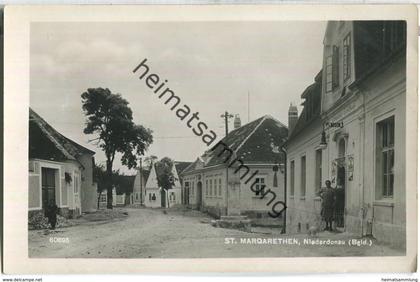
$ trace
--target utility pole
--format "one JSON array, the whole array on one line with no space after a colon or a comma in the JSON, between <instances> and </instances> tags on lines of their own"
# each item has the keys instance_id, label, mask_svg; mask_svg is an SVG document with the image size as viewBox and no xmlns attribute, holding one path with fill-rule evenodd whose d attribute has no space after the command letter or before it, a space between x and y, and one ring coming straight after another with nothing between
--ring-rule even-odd
<instances>
[{"instance_id":1,"label":"utility pole","mask_svg":"<svg viewBox=\"0 0 420 282\"><path fill-rule=\"evenodd\" d=\"M225 178L226 184L226 217L229 213L228 211L229 201L229 179L228 175L229 169L229 162L227 162L226 165L226 180ZM226 110L225 113L220 116L225 119L225 136L227 136L229 131L228 130L228 122L229 118L233 118L233 115L228 113Z\"/></svg>"},{"instance_id":2,"label":"utility pole","mask_svg":"<svg viewBox=\"0 0 420 282\"><path fill-rule=\"evenodd\" d=\"M144 196L142 192L143 192L142 189L142 182L143 178L142 171L142 158L140 158L139 161L139 171L140 187L140 205L143 205L144 202L143 198Z\"/></svg>"},{"instance_id":3,"label":"utility pole","mask_svg":"<svg viewBox=\"0 0 420 282\"><path fill-rule=\"evenodd\" d=\"M229 119L235 117L231 114L229 114L226 110L225 113L221 115L222 119L223 117L225 121L225 136L227 136L229 131L228 130L228 121Z\"/></svg>"}]
</instances>

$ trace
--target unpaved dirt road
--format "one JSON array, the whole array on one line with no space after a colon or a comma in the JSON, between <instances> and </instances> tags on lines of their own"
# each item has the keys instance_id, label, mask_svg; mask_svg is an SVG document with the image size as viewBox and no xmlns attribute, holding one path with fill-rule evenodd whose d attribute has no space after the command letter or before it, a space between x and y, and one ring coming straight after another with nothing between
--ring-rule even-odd
<instances>
[{"instance_id":1,"label":"unpaved dirt road","mask_svg":"<svg viewBox=\"0 0 420 282\"><path fill-rule=\"evenodd\" d=\"M241 243L241 238L257 238L258 240L278 238L289 238L296 239L300 242L309 237L305 234L293 235L281 235L279 229L254 229L260 231L255 233L248 233L236 230L211 227L209 217L197 211L169 210L166 215L161 209L127 208L128 216L123 219L117 219L107 222L84 222L76 226L60 228L53 232L39 231L29 231L29 257L90 258L198 258L227 257L279 257L302 256L360 256L403 255L402 251L379 245L374 242L372 246L325 246L309 245L259 244L255 243L249 244ZM351 235L322 233L311 239L341 239L347 242ZM227 244L227 238L234 238L235 243Z\"/></svg>"}]
</instances>

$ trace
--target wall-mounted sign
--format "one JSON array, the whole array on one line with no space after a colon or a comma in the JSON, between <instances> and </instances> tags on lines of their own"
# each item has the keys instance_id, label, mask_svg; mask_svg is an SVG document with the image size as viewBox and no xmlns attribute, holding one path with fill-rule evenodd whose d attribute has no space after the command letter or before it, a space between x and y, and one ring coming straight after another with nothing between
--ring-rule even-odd
<instances>
[{"instance_id":1,"label":"wall-mounted sign","mask_svg":"<svg viewBox=\"0 0 420 282\"><path fill-rule=\"evenodd\" d=\"M344 127L344 123L342 121L340 122L326 122L325 125L325 129L332 128L342 128Z\"/></svg>"}]
</instances>

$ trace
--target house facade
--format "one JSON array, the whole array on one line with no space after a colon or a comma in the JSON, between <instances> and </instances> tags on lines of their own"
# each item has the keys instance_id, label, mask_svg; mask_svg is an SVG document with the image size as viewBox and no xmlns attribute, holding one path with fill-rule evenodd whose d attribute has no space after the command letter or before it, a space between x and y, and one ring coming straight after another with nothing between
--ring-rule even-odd
<instances>
[{"instance_id":1,"label":"house facade","mask_svg":"<svg viewBox=\"0 0 420 282\"><path fill-rule=\"evenodd\" d=\"M315 82L318 86L317 90L303 92L304 107L295 128L291 132L287 147L288 153L288 232L304 231L315 220L320 222L320 200L317 193L326 180L330 179L337 192L336 227L340 230L361 235L371 235L379 240L400 246L405 244L406 219L405 214L405 127L406 65L405 23L396 21L337 21L328 23L324 41L323 68ZM295 193L297 188L306 191L304 195ZM320 95L320 100L314 104L312 97ZM308 111L313 113L312 118L308 119Z\"/></svg>"},{"instance_id":2,"label":"house facade","mask_svg":"<svg viewBox=\"0 0 420 282\"><path fill-rule=\"evenodd\" d=\"M275 119L269 116L264 116L243 126L236 122L236 128L232 131L215 146L214 150L207 151L181 173L183 196L183 204L191 208L201 210L217 217L228 215L246 215L250 217L266 217L272 209L276 202L284 199L284 169L283 164L284 156L280 149L287 136L288 128Z\"/></svg>"},{"instance_id":3,"label":"house facade","mask_svg":"<svg viewBox=\"0 0 420 282\"><path fill-rule=\"evenodd\" d=\"M146 182L148 178L150 172L149 171L142 168L138 169L134 180L133 188L133 192L131 196L131 204L138 205L143 205L145 200L145 192Z\"/></svg>"},{"instance_id":4,"label":"house facade","mask_svg":"<svg viewBox=\"0 0 420 282\"><path fill-rule=\"evenodd\" d=\"M130 199L131 195L127 196L125 193L119 194L118 195L116 187L113 187L112 192L112 206L115 207L120 206L124 206L127 204L132 204L130 203L131 197ZM106 208L107 206L107 192L105 191L103 191L98 195L99 199L99 204L100 208Z\"/></svg>"},{"instance_id":5,"label":"house facade","mask_svg":"<svg viewBox=\"0 0 420 282\"><path fill-rule=\"evenodd\" d=\"M28 194L29 216L39 213L44 214L47 207L52 204L57 204L60 214L65 217L73 217L81 215L82 212L90 212L95 211L97 206L96 201L97 187L93 179L94 152L78 144L62 135L53 128L34 111L30 108L29 113L29 181Z\"/></svg>"},{"instance_id":6,"label":"house facade","mask_svg":"<svg viewBox=\"0 0 420 282\"><path fill-rule=\"evenodd\" d=\"M172 166L173 184L172 188L167 190L160 187L158 183L158 175L162 174L157 165L152 163L149 175L146 182L144 196L144 206L153 208L166 207L173 207L181 204L181 180L178 174L179 169L181 169L183 165L178 162L174 162L174 165Z\"/></svg>"}]
</instances>

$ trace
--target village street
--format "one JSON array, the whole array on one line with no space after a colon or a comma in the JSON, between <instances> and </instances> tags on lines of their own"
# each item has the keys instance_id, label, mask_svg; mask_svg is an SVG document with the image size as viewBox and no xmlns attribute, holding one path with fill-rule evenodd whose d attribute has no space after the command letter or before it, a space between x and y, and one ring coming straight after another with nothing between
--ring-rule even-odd
<instances>
[{"instance_id":1,"label":"village street","mask_svg":"<svg viewBox=\"0 0 420 282\"><path fill-rule=\"evenodd\" d=\"M45 230L29 230L29 257L37 257L108 258L134 258L219 257L271 257L294 256L346 256L401 255L400 251L375 243L371 246L356 247L347 245L343 246L288 245L258 244L225 244L226 238L256 238L296 238L302 242L304 238L316 238L323 239L327 238L342 239L354 238L345 234L334 234L323 232L314 237L310 237L306 234L292 235L281 235L279 229L259 228L253 228L252 234L236 230L212 227L210 223L211 218L197 211L185 210L169 210L166 214L160 209L143 209L128 208L116 210L121 214L127 213L124 218L102 221L88 221L79 219L77 225L69 227L59 228L51 233Z\"/></svg>"}]
</instances>

